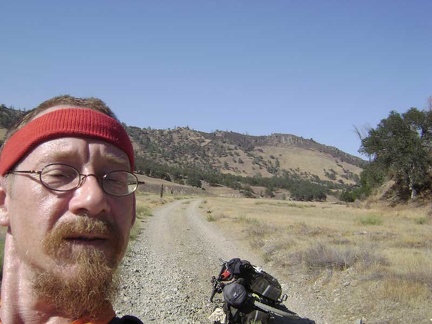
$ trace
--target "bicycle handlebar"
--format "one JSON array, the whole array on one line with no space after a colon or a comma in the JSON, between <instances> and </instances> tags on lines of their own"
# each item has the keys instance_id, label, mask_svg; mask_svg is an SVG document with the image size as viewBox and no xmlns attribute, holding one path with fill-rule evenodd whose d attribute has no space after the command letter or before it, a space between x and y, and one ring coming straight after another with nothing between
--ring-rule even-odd
<instances>
[{"instance_id":1,"label":"bicycle handlebar","mask_svg":"<svg viewBox=\"0 0 432 324\"><path fill-rule=\"evenodd\" d=\"M211 295L209 299L209 302L213 302L213 299L216 293L217 291L218 293L219 287L218 280L213 276L211 281L213 285L213 289Z\"/></svg>"},{"instance_id":2,"label":"bicycle handlebar","mask_svg":"<svg viewBox=\"0 0 432 324\"><path fill-rule=\"evenodd\" d=\"M216 293L221 293L223 289L223 285L221 282L221 276L224 271L226 267L227 262L221 259L220 258L221 263L222 263L220 271L218 276L217 277L213 276L211 280L211 282L213 285L213 289L209 299L209 302L213 302L213 299Z\"/></svg>"}]
</instances>

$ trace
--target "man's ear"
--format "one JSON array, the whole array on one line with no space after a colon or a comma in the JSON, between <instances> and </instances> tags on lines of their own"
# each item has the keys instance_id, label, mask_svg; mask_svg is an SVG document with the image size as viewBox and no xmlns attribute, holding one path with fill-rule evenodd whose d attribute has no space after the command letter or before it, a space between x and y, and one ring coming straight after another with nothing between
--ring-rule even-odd
<instances>
[{"instance_id":1,"label":"man's ear","mask_svg":"<svg viewBox=\"0 0 432 324\"><path fill-rule=\"evenodd\" d=\"M4 187L4 179L0 179L0 226L9 226L10 222L8 210L6 202L7 200L7 193Z\"/></svg>"}]
</instances>

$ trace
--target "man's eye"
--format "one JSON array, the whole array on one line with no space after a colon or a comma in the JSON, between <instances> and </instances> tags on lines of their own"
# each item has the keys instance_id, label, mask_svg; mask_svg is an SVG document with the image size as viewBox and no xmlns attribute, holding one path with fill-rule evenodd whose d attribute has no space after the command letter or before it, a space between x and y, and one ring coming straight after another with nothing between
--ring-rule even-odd
<instances>
[{"instance_id":1,"label":"man's eye","mask_svg":"<svg viewBox=\"0 0 432 324\"><path fill-rule=\"evenodd\" d=\"M42 174L43 181L44 181L52 186L56 186L63 183L69 183L75 180L77 176L77 174L75 171L69 170L52 169L47 171Z\"/></svg>"},{"instance_id":2,"label":"man's eye","mask_svg":"<svg viewBox=\"0 0 432 324\"><path fill-rule=\"evenodd\" d=\"M116 187L116 188L125 186L126 184L124 180L121 180L113 178L105 178L105 184L111 187Z\"/></svg>"},{"instance_id":3,"label":"man's eye","mask_svg":"<svg viewBox=\"0 0 432 324\"><path fill-rule=\"evenodd\" d=\"M57 173L51 172L45 175L48 175L46 176L58 178L65 177L69 177L66 175L61 173Z\"/></svg>"},{"instance_id":4,"label":"man's eye","mask_svg":"<svg viewBox=\"0 0 432 324\"><path fill-rule=\"evenodd\" d=\"M49 171L51 172L44 173L44 176L55 178L73 178L77 175L74 173L68 173L57 171Z\"/></svg>"}]
</instances>

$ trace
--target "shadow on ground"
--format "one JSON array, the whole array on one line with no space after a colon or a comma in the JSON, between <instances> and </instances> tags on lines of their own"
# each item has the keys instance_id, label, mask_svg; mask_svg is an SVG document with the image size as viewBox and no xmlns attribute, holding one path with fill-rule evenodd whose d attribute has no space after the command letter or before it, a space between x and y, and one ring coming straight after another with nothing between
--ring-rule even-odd
<instances>
[{"instance_id":1,"label":"shadow on ground","mask_svg":"<svg viewBox=\"0 0 432 324\"><path fill-rule=\"evenodd\" d=\"M278 318L274 318L270 323L275 324L315 324L315 321L307 318L289 319L291 318L281 317L276 317Z\"/></svg>"}]
</instances>

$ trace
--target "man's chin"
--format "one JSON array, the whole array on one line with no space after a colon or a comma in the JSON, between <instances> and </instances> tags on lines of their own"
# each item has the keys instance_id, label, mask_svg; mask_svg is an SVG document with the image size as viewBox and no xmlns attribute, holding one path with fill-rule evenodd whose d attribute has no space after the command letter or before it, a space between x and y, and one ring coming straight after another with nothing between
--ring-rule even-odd
<instances>
[{"instance_id":1,"label":"man's chin","mask_svg":"<svg viewBox=\"0 0 432 324\"><path fill-rule=\"evenodd\" d=\"M51 271L40 271L36 274L34 282L34 288L38 297L54 305L58 310L72 318L76 318L86 316L96 318L106 310L108 301L113 299L116 295L118 291L118 276L115 268L107 264L105 257L102 253L96 253L81 253L76 263L56 267Z\"/></svg>"},{"instance_id":2,"label":"man's chin","mask_svg":"<svg viewBox=\"0 0 432 324\"><path fill-rule=\"evenodd\" d=\"M49 266L36 272L34 279L34 289L38 296L47 302L53 304L61 313L73 318L85 316L96 318L105 311L108 301L116 294L118 285L116 270L120 259L124 251L126 241L121 232L113 225L96 218L83 217L77 217L75 221L61 224L45 237L43 243L46 254L54 262L54 266Z\"/></svg>"}]
</instances>

